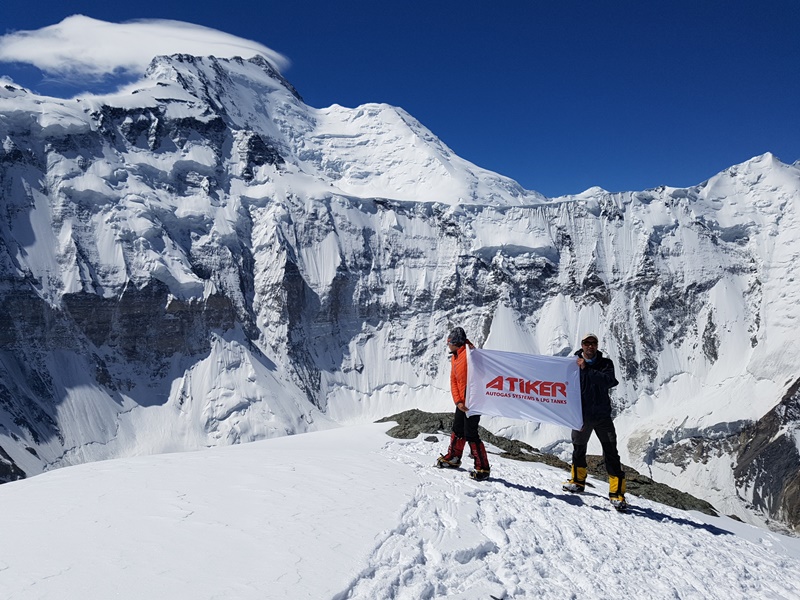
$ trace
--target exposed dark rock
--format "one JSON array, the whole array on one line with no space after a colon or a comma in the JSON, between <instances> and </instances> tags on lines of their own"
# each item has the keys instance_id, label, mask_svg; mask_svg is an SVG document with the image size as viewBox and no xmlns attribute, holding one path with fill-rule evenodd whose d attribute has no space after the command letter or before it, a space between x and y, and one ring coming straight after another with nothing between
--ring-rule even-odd
<instances>
[{"instance_id":1,"label":"exposed dark rock","mask_svg":"<svg viewBox=\"0 0 800 600\"><path fill-rule=\"evenodd\" d=\"M703 351L707 359L713 364L718 358L718 354L719 340L717 334L716 325L713 319L713 313L710 312L708 318L703 334Z\"/></svg>"},{"instance_id":2,"label":"exposed dark rock","mask_svg":"<svg viewBox=\"0 0 800 600\"><path fill-rule=\"evenodd\" d=\"M734 471L737 486L744 490L753 490L752 504L770 516L789 525L796 531L800 531L800 460L796 440L798 425L800 421L800 379L798 379L787 392L781 402L759 421L744 429L738 437L741 442Z\"/></svg>"},{"instance_id":3,"label":"exposed dark rock","mask_svg":"<svg viewBox=\"0 0 800 600\"><path fill-rule=\"evenodd\" d=\"M245 181L251 181L254 177L254 169L259 166L268 165L278 166L284 164L285 161L274 144L265 142L261 136L251 131L244 141L244 148L241 154L241 159L244 164L242 171L242 176Z\"/></svg>"},{"instance_id":4,"label":"exposed dark rock","mask_svg":"<svg viewBox=\"0 0 800 600\"><path fill-rule=\"evenodd\" d=\"M0 449L0 484L18 480L25 478L25 473L12 461L10 457L1 446Z\"/></svg>"},{"instance_id":5,"label":"exposed dark rock","mask_svg":"<svg viewBox=\"0 0 800 600\"><path fill-rule=\"evenodd\" d=\"M154 358L167 358L179 352L189 355L196 355L207 351L209 347L209 333L214 330L224 331L232 328L237 319L229 298L214 294L203 302L195 301L185 301L171 297L165 284L155 280L140 289L130 285L119 298L103 298L94 294L82 293L64 295L62 301L69 316L83 334L97 347L106 346L117 349L129 360L145 364Z\"/></svg>"}]
</instances>

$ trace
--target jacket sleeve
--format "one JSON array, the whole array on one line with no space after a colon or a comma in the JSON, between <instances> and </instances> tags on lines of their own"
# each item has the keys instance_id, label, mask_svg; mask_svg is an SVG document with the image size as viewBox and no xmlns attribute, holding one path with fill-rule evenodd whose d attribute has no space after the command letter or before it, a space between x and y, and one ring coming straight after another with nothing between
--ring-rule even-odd
<instances>
[{"instance_id":1,"label":"jacket sleeve","mask_svg":"<svg viewBox=\"0 0 800 600\"><path fill-rule=\"evenodd\" d=\"M596 368L588 369L586 375L594 386L598 388L607 390L613 388L619 383L615 376L615 372L613 360L604 358L601 364Z\"/></svg>"},{"instance_id":2,"label":"jacket sleeve","mask_svg":"<svg viewBox=\"0 0 800 600\"><path fill-rule=\"evenodd\" d=\"M467 363L466 350L463 350L459 355L452 358L451 377L451 392L453 400L456 405L461 402L465 402L466 398L467 372Z\"/></svg>"}]
</instances>

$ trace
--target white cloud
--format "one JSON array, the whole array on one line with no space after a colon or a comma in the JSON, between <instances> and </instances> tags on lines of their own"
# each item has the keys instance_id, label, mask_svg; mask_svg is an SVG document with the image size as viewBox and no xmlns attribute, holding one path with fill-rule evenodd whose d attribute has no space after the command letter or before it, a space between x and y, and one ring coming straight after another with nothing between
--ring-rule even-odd
<instances>
[{"instance_id":1,"label":"white cloud","mask_svg":"<svg viewBox=\"0 0 800 600\"><path fill-rule=\"evenodd\" d=\"M0 36L0 62L16 62L32 64L49 75L72 78L101 78L106 75L124 73L133 75L143 73L154 56L180 53L205 56L212 55L222 58L237 56L248 58L258 54L267 58L280 70L286 68L290 62L285 57L261 44L206 27L173 20L147 19L129 21L124 23L111 23L80 15L73 15L56 24L34 31L19 31Z\"/></svg>"}]
</instances>

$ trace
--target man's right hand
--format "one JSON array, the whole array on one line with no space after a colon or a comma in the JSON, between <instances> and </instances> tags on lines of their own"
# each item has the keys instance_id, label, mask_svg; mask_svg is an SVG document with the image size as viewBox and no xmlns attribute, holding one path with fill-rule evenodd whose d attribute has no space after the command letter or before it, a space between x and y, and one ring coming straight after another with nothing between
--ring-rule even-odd
<instances>
[{"instance_id":1,"label":"man's right hand","mask_svg":"<svg viewBox=\"0 0 800 600\"><path fill-rule=\"evenodd\" d=\"M463 412L468 412L468 410L464 402L459 402L461 403L457 403L456 407Z\"/></svg>"}]
</instances>

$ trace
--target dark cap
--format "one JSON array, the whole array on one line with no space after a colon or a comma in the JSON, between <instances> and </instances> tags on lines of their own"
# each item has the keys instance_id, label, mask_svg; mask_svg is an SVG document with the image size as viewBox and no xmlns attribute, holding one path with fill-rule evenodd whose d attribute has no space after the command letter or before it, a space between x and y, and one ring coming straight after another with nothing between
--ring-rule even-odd
<instances>
[{"instance_id":1,"label":"dark cap","mask_svg":"<svg viewBox=\"0 0 800 600\"><path fill-rule=\"evenodd\" d=\"M458 346L464 346L467 341L467 337L465 332L462 327L455 327L448 336L447 341L450 345L451 344Z\"/></svg>"}]
</instances>

